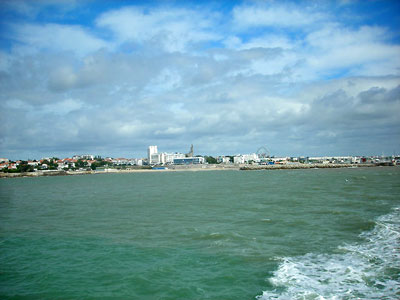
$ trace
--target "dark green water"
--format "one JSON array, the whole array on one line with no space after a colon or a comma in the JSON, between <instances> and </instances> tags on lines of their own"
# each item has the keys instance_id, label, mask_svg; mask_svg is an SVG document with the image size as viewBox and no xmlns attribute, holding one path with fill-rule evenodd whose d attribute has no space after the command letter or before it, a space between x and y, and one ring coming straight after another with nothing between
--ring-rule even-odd
<instances>
[{"instance_id":1,"label":"dark green water","mask_svg":"<svg viewBox=\"0 0 400 300\"><path fill-rule=\"evenodd\" d=\"M399 243L400 167L379 168L247 171L174 172L94 175L61 177L20 178L0 180L0 299L252 299L358 299L395 299L400 297L399 280L400 264Z\"/></svg>"}]
</instances>

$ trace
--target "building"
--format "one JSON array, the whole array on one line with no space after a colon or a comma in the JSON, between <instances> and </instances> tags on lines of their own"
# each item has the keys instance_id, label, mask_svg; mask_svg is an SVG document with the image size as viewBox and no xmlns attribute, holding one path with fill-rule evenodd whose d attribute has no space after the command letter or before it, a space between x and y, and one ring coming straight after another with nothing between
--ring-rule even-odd
<instances>
[{"instance_id":1,"label":"building","mask_svg":"<svg viewBox=\"0 0 400 300\"><path fill-rule=\"evenodd\" d=\"M158 151L157 146L149 146L148 149L148 161L149 165L155 165L174 164L174 159L182 159L186 157L186 155L181 153L165 153L167 152L158 153Z\"/></svg>"},{"instance_id":2,"label":"building","mask_svg":"<svg viewBox=\"0 0 400 300\"><path fill-rule=\"evenodd\" d=\"M176 159L180 159L185 158L185 154L179 153L167 153L163 152L161 153L157 153L151 154L149 161L149 165L153 165L174 164L174 160Z\"/></svg>"},{"instance_id":3,"label":"building","mask_svg":"<svg viewBox=\"0 0 400 300\"><path fill-rule=\"evenodd\" d=\"M233 160L234 164L244 164L244 157L241 155L237 155L233 157Z\"/></svg>"},{"instance_id":4,"label":"building","mask_svg":"<svg viewBox=\"0 0 400 300\"><path fill-rule=\"evenodd\" d=\"M231 158L228 156L219 156L218 155L217 160L218 163L227 164L231 163Z\"/></svg>"},{"instance_id":5,"label":"building","mask_svg":"<svg viewBox=\"0 0 400 300\"><path fill-rule=\"evenodd\" d=\"M260 160L257 154L253 153L254 154L250 154L238 155L234 156L233 159L234 164L244 164L255 163L259 163L260 161Z\"/></svg>"},{"instance_id":6,"label":"building","mask_svg":"<svg viewBox=\"0 0 400 300\"><path fill-rule=\"evenodd\" d=\"M175 159L182 159L186 157L185 154L179 153L164 153L165 159L165 163L168 164L173 164Z\"/></svg>"},{"instance_id":7,"label":"building","mask_svg":"<svg viewBox=\"0 0 400 300\"><path fill-rule=\"evenodd\" d=\"M168 153L164 152L158 153L157 146L148 146L148 165L162 165L179 164L183 165L190 164L203 164L205 161L203 157L196 157L190 156L193 152L193 145L191 145L190 152L186 154L176 152L174 153Z\"/></svg>"},{"instance_id":8,"label":"building","mask_svg":"<svg viewBox=\"0 0 400 300\"><path fill-rule=\"evenodd\" d=\"M0 163L0 169L8 168L9 164L8 162L6 163Z\"/></svg>"},{"instance_id":9,"label":"building","mask_svg":"<svg viewBox=\"0 0 400 300\"><path fill-rule=\"evenodd\" d=\"M165 164L165 154L163 153L154 153L150 155L149 160L149 164L152 165L156 165Z\"/></svg>"},{"instance_id":10,"label":"building","mask_svg":"<svg viewBox=\"0 0 400 300\"><path fill-rule=\"evenodd\" d=\"M94 155L86 154L84 155L74 155L72 158L76 160L94 160Z\"/></svg>"},{"instance_id":11,"label":"building","mask_svg":"<svg viewBox=\"0 0 400 300\"><path fill-rule=\"evenodd\" d=\"M178 165L182 165L199 164L204 164L205 160L204 157L187 157L183 158L178 158L174 159L173 163Z\"/></svg>"},{"instance_id":12,"label":"building","mask_svg":"<svg viewBox=\"0 0 400 300\"><path fill-rule=\"evenodd\" d=\"M194 152L193 143L190 148L189 154L188 152L185 156L189 158L190 156L190 158L194 156Z\"/></svg>"},{"instance_id":13,"label":"building","mask_svg":"<svg viewBox=\"0 0 400 300\"><path fill-rule=\"evenodd\" d=\"M148 149L148 161L150 165L154 164L158 164L160 160L160 156L158 155L158 151L157 146L149 146Z\"/></svg>"}]
</instances>

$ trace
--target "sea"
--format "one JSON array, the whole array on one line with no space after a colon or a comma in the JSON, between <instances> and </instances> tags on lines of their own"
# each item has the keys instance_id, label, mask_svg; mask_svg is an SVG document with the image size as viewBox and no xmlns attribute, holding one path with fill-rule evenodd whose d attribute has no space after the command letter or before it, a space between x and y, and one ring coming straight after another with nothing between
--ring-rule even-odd
<instances>
[{"instance_id":1,"label":"sea","mask_svg":"<svg viewBox=\"0 0 400 300\"><path fill-rule=\"evenodd\" d=\"M372 167L368 168L238 171L203 171L159 172L25 178L0 179L0 299L213 299L217 300L318 299L400 299L400 167Z\"/></svg>"}]
</instances>

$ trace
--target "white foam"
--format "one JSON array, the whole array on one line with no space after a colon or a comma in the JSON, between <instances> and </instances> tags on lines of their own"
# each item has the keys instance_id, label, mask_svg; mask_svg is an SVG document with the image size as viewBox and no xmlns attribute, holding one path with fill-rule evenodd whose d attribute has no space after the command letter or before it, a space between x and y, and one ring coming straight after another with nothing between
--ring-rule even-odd
<instances>
[{"instance_id":1,"label":"white foam","mask_svg":"<svg viewBox=\"0 0 400 300\"><path fill-rule=\"evenodd\" d=\"M398 281L400 276L400 209L396 208L391 214L379 218L374 229L361 235L365 242L358 244L339 247L337 254L308 254L303 256L283 258L281 263L270 281L275 290L269 291L264 291L262 295L255 297L260 300L279 299L313 299L317 300L362 299L400 299L400 285Z\"/></svg>"}]
</instances>

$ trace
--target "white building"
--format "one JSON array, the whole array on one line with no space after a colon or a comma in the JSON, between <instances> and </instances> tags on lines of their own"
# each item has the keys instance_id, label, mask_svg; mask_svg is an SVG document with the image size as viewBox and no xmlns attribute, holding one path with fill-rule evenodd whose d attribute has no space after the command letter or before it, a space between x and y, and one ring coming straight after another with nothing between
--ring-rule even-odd
<instances>
[{"instance_id":1,"label":"white building","mask_svg":"<svg viewBox=\"0 0 400 300\"><path fill-rule=\"evenodd\" d=\"M149 160L149 164L152 165L157 165L164 164L165 162L165 157L164 153L152 153L154 154L150 154Z\"/></svg>"},{"instance_id":2,"label":"white building","mask_svg":"<svg viewBox=\"0 0 400 300\"><path fill-rule=\"evenodd\" d=\"M251 153L253 154L247 154L243 155L245 163L250 163L255 162L253 163L258 163L260 160L257 154L255 153Z\"/></svg>"},{"instance_id":3,"label":"white building","mask_svg":"<svg viewBox=\"0 0 400 300\"><path fill-rule=\"evenodd\" d=\"M185 154L179 153L165 153L167 152L158 153L158 151L157 146L149 146L148 149L148 161L149 165L156 165L173 164L175 159L181 159L185 158Z\"/></svg>"},{"instance_id":4,"label":"white building","mask_svg":"<svg viewBox=\"0 0 400 300\"><path fill-rule=\"evenodd\" d=\"M157 146L149 146L148 149L148 161L150 165L154 164L158 164L160 160L160 156L158 155L158 151Z\"/></svg>"},{"instance_id":5,"label":"white building","mask_svg":"<svg viewBox=\"0 0 400 300\"><path fill-rule=\"evenodd\" d=\"M80 159L83 160L81 159L86 160L94 160L94 155L86 154L84 155L75 155L71 158L78 160Z\"/></svg>"},{"instance_id":6,"label":"white building","mask_svg":"<svg viewBox=\"0 0 400 300\"><path fill-rule=\"evenodd\" d=\"M223 156L219 156L218 155L217 160L218 163L227 164L231 163L230 157Z\"/></svg>"},{"instance_id":7,"label":"white building","mask_svg":"<svg viewBox=\"0 0 400 300\"><path fill-rule=\"evenodd\" d=\"M257 154L253 153L254 154L250 154L238 155L234 156L234 164L240 164L256 163L260 162L260 160Z\"/></svg>"},{"instance_id":8,"label":"white building","mask_svg":"<svg viewBox=\"0 0 400 300\"><path fill-rule=\"evenodd\" d=\"M204 164L205 162L205 161L204 157L183 157L185 158L180 158L174 159L174 164L181 165L185 165L200 164Z\"/></svg>"},{"instance_id":9,"label":"white building","mask_svg":"<svg viewBox=\"0 0 400 300\"><path fill-rule=\"evenodd\" d=\"M164 152L160 153L154 153L150 155L149 162L150 165L158 165L169 164L173 164L175 159L181 159L185 158L185 154L179 153L167 153Z\"/></svg>"},{"instance_id":10,"label":"white building","mask_svg":"<svg viewBox=\"0 0 400 300\"><path fill-rule=\"evenodd\" d=\"M185 154L179 153L163 153L165 157L165 163L169 164L173 164L174 163L174 159L181 159L185 158Z\"/></svg>"},{"instance_id":11,"label":"white building","mask_svg":"<svg viewBox=\"0 0 400 300\"><path fill-rule=\"evenodd\" d=\"M133 165L135 164L135 160L134 159L120 158L116 158L112 160L112 163L115 165Z\"/></svg>"},{"instance_id":12,"label":"white building","mask_svg":"<svg viewBox=\"0 0 400 300\"><path fill-rule=\"evenodd\" d=\"M241 155L237 155L233 157L233 160L234 164L244 164L244 157Z\"/></svg>"}]
</instances>

